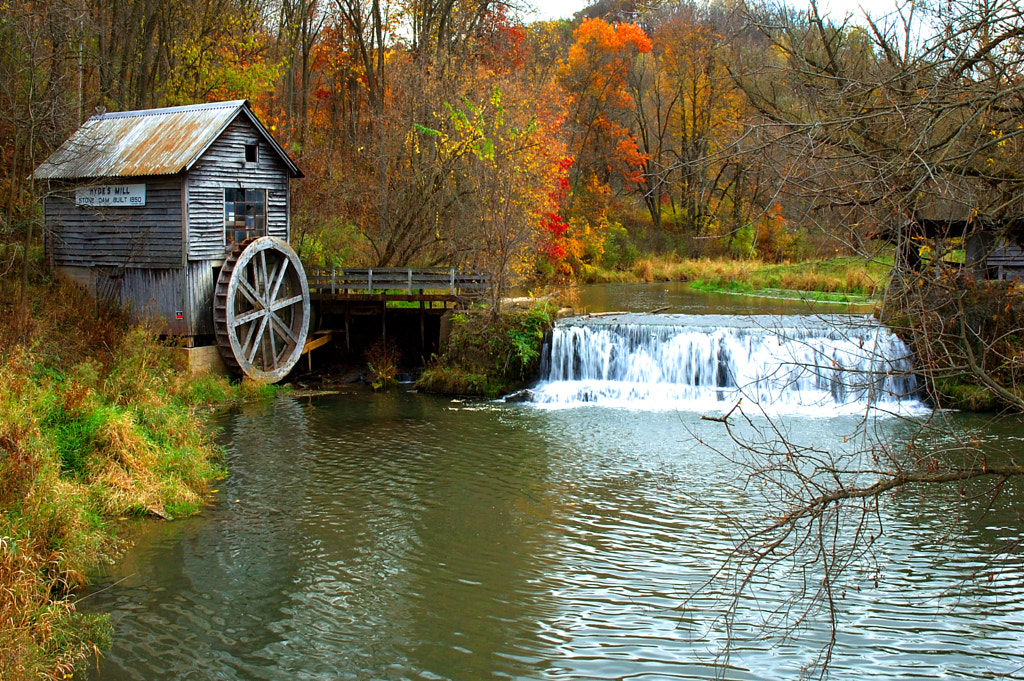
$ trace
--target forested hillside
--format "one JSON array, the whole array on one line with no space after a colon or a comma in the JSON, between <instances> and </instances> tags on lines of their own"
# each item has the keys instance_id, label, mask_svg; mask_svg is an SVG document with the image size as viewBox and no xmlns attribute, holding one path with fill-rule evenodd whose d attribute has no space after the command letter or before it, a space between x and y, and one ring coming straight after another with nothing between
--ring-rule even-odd
<instances>
[{"instance_id":1,"label":"forested hillside","mask_svg":"<svg viewBox=\"0 0 1024 681\"><path fill-rule=\"evenodd\" d=\"M38 238L38 199L47 189L27 181L32 169L92 113L246 98L307 174L295 191L295 242L310 262L367 265L446 264L486 267L513 279L525 274L572 276L596 266L628 268L641 251L782 261L858 250L866 238L940 201L953 201L961 212L999 217L1020 209L1020 13L1015 3L950 2L931 10L907 4L885 17L820 17L817 8L747 7L731 2L598 2L570 21L530 22L527 6L488 0L389 2L354 0L32 0L4 3L0 23L0 199L3 242Z\"/></svg>"},{"instance_id":2,"label":"forested hillside","mask_svg":"<svg viewBox=\"0 0 1024 681\"><path fill-rule=\"evenodd\" d=\"M0 114L2 238L21 242L29 233L43 188L27 182L32 169L92 113L246 98L307 174L295 191L295 241L309 261L367 265L446 264L486 267L513 279L525 274L572 276L596 266L628 268L640 251L783 261L853 251L869 236L941 200L994 218L1019 209L1020 15L1015 3L951 2L931 10L908 4L884 17L820 17L817 8L749 7L730 2L598 2L571 20L531 23L527 5L486 0L391 2L352 0L31 0L5 3L0 21Z\"/></svg>"},{"instance_id":3,"label":"forested hillside","mask_svg":"<svg viewBox=\"0 0 1024 681\"><path fill-rule=\"evenodd\" d=\"M33 0L5 3L0 18L0 199L3 242L38 239L38 199L47 190L26 180L35 167L92 113L246 98L307 174L295 190L295 240L306 258L314 262L378 265L445 264L484 266L514 278L526 274L569 276L593 266L628 268L639 252L675 252L682 256L722 255L778 261L843 249L852 236L846 220L809 212L821 208L805 197L783 196L781 180L804 181L819 169L798 166L780 149L766 150L763 97L751 99L743 89L780 85L774 77L751 71L752 62L783 67L793 57L736 5L681 3L595 5L573 21L529 22L526 7L489 0L393 3L350 0ZM838 54L880 59L861 27L831 29ZM813 227L828 226L828 240Z\"/></svg>"}]
</instances>

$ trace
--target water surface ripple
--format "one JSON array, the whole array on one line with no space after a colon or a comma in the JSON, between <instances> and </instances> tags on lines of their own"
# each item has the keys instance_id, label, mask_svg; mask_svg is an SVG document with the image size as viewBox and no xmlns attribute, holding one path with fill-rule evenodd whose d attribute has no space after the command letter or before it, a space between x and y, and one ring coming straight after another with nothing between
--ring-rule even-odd
<instances>
[{"instance_id":1,"label":"water surface ripple","mask_svg":"<svg viewBox=\"0 0 1024 681\"><path fill-rule=\"evenodd\" d=\"M219 483L216 504L201 517L173 523L145 523L136 528L136 547L81 607L112 614L116 644L89 676L101 679L177 680L308 679L598 679L795 678L829 637L826 620L813 616L786 642L750 638L773 608L784 607L789 584L764 581L740 607L735 629L740 639L728 658L721 657L725 584L700 589L735 542L737 524L762 518L763 504L732 462L697 441L727 446L721 427L694 414L603 409L544 411L525 406L443 400L419 395L363 393L311 400L286 398L221 419L231 477ZM886 500L874 560L855 567L860 580L842 599L832 678L1024 677L1024 566L1012 543L1021 540L1019 488L1008 489L978 528L952 521L957 537L947 538L953 494L903 495ZM786 426L808 439L829 447L856 428L856 417L789 419ZM880 425L896 439L898 422Z\"/></svg>"}]
</instances>

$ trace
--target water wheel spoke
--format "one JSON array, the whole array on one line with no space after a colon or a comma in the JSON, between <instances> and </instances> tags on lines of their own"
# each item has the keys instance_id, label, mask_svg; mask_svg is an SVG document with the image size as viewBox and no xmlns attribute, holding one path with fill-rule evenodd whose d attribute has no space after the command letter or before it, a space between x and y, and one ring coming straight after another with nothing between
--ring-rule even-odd
<instances>
[{"instance_id":1,"label":"water wheel spoke","mask_svg":"<svg viewBox=\"0 0 1024 681\"><path fill-rule=\"evenodd\" d=\"M285 299L275 301L268 306L269 311L274 312L278 311L286 307L301 303L304 299L302 295L298 295Z\"/></svg>"},{"instance_id":2,"label":"water wheel spoke","mask_svg":"<svg viewBox=\"0 0 1024 681\"><path fill-rule=\"evenodd\" d=\"M251 323L250 325L244 341L241 344L243 354L247 354L250 348L253 341L254 334L259 325L255 323Z\"/></svg>"},{"instance_id":3,"label":"water wheel spoke","mask_svg":"<svg viewBox=\"0 0 1024 681\"><path fill-rule=\"evenodd\" d=\"M256 309L235 317L232 325L236 328L254 320L266 315L266 310L262 309Z\"/></svg>"},{"instance_id":4,"label":"water wheel spoke","mask_svg":"<svg viewBox=\"0 0 1024 681\"><path fill-rule=\"evenodd\" d=\"M255 336L253 344L247 358L248 364L252 365L258 350L262 349L264 332L268 322L268 317L264 315L258 326L258 330Z\"/></svg>"},{"instance_id":5,"label":"water wheel spoke","mask_svg":"<svg viewBox=\"0 0 1024 681\"><path fill-rule=\"evenodd\" d=\"M261 309L264 305L262 297L243 276L238 279L239 285L238 290L252 305L255 309Z\"/></svg>"},{"instance_id":6,"label":"water wheel spoke","mask_svg":"<svg viewBox=\"0 0 1024 681\"><path fill-rule=\"evenodd\" d=\"M277 298L281 286L284 281L288 266L288 260L286 259L280 262L279 270L276 266L269 278L273 283L267 297L267 301L272 301Z\"/></svg>"},{"instance_id":7,"label":"water wheel spoke","mask_svg":"<svg viewBox=\"0 0 1024 681\"><path fill-rule=\"evenodd\" d=\"M275 371L278 367L278 353L276 343L277 334L276 334L272 320L272 313L268 315L268 319L271 323L269 325L267 336L269 340L270 348L270 357Z\"/></svg>"},{"instance_id":8,"label":"water wheel spoke","mask_svg":"<svg viewBox=\"0 0 1024 681\"><path fill-rule=\"evenodd\" d=\"M265 329L260 341L259 346L261 350L262 362L259 367L261 370L266 371L269 369L271 363L270 344L267 334L273 334L273 330L268 317L266 320Z\"/></svg>"},{"instance_id":9,"label":"water wheel spoke","mask_svg":"<svg viewBox=\"0 0 1024 681\"><path fill-rule=\"evenodd\" d=\"M266 255L266 251L262 250L260 253L260 262L262 266L259 272L260 278L258 282L257 290L262 291L262 295L265 301L269 299L267 295L269 284L268 272Z\"/></svg>"},{"instance_id":10,"label":"water wheel spoke","mask_svg":"<svg viewBox=\"0 0 1024 681\"><path fill-rule=\"evenodd\" d=\"M277 325L280 331L291 340L292 343L297 344L299 341L298 337L294 334L289 326L284 323L284 321L274 312L272 310L269 314L272 323Z\"/></svg>"}]
</instances>

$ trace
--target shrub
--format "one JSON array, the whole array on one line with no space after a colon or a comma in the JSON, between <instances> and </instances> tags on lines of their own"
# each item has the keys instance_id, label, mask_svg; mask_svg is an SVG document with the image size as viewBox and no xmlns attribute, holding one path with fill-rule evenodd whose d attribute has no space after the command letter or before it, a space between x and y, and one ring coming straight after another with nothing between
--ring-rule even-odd
<instances>
[{"instance_id":1,"label":"shrub","mask_svg":"<svg viewBox=\"0 0 1024 681\"><path fill-rule=\"evenodd\" d=\"M600 262L604 268L616 270L627 270L632 267L639 256L639 252L631 240L626 230L619 222L609 222L604 245L604 252Z\"/></svg>"},{"instance_id":2,"label":"shrub","mask_svg":"<svg viewBox=\"0 0 1024 681\"><path fill-rule=\"evenodd\" d=\"M1019 409L1024 400L1024 361L1024 339L1018 331L1024 326L1024 287L1017 282L995 281L975 281L971 276L950 270L937 278L931 273L907 273L904 278L895 278L890 286L881 316L912 348L917 369L926 381L931 395L939 406L977 410L1005 408Z\"/></svg>"},{"instance_id":3,"label":"shrub","mask_svg":"<svg viewBox=\"0 0 1024 681\"><path fill-rule=\"evenodd\" d=\"M652 261L648 259L644 259L635 263L633 270L634 275L640 280L646 282L652 282L654 279L654 267Z\"/></svg>"},{"instance_id":4,"label":"shrub","mask_svg":"<svg viewBox=\"0 0 1024 681\"><path fill-rule=\"evenodd\" d=\"M473 394L494 397L517 388L534 376L538 368L544 335L550 326L555 304L545 301L536 303L528 309L511 309L496 317L487 311L476 311L457 320L453 317L452 335L443 354L435 359L417 383L417 387L427 391L448 394Z\"/></svg>"},{"instance_id":5,"label":"shrub","mask_svg":"<svg viewBox=\"0 0 1024 681\"><path fill-rule=\"evenodd\" d=\"M752 257L755 251L754 241L756 233L752 224L748 223L736 231L729 243L729 248L730 254L737 258L744 259Z\"/></svg>"},{"instance_id":6,"label":"shrub","mask_svg":"<svg viewBox=\"0 0 1024 681\"><path fill-rule=\"evenodd\" d=\"M401 357L400 353L394 342L381 340L370 346L365 353L368 368L372 377L371 382L373 389L386 391L391 387L397 386L396 378Z\"/></svg>"}]
</instances>

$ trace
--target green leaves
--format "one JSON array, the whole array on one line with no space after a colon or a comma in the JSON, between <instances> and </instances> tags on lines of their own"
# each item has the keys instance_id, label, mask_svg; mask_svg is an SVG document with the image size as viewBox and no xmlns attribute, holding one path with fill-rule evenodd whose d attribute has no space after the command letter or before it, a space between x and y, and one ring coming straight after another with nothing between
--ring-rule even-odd
<instances>
[{"instance_id":1,"label":"green leaves","mask_svg":"<svg viewBox=\"0 0 1024 681\"><path fill-rule=\"evenodd\" d=\"M442 135L441 131L431 128L426 127L418 124L414 124L414 129L421 134L426 135L432 137L441 137Z\"/></svg>"},{"instance_id":2,"label":"green leaves","mask_svg":"<svg viewBox=\"0 0 1024 681\"><path fill-rule=\"evenodd\" d=\"M493 160L494 158L494 151L495 149L492 140L488 139L483 139L477 141L474 147L478 158Z\"/></svg>"}]
</instances>

